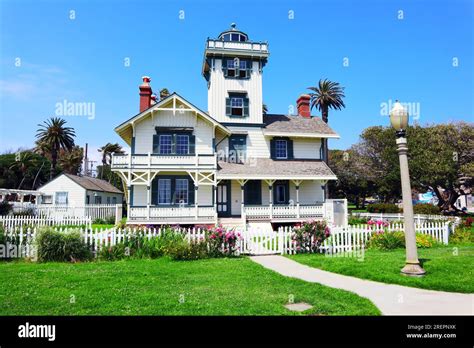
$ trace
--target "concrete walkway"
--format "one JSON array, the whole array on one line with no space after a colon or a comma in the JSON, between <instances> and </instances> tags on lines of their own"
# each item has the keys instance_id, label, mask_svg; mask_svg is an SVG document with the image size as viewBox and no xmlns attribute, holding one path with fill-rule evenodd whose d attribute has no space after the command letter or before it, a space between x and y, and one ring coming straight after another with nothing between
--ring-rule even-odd
<instances>
[{"instance_id":1,"label":"concrete walkway","mask_svg":"<svg viewBox=\"0 0 474 348\"><path fill-rule=\"evenodd\" d=\"M474 315L474 294L468 294L454 293L421 289L397 285L393 285L332 273L304 265L279 255L271 255L269 256L254 256L249 258L255 262L282 275L303 280L309 282L319 283L326 286L346 290L355 293L372 301L384 315Z\"/></svg>"}]
</instances>

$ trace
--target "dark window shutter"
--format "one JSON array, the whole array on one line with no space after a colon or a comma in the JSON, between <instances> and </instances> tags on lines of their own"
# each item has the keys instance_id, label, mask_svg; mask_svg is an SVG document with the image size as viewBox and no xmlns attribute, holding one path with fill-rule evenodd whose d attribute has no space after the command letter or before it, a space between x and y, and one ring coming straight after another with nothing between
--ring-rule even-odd
<instances>
[{"instance_id":1,"label":"dark window shutter","mask_svg":"<svg viewBox=\"0 0 474 348\"><path fill-rule=\"evenodd\" d=\"M288 159L292 159L294 158L293 147L293 140L287 140L287 155Z\"/></svg>"},{"instance_id":2,"label":"dark window shutter","mask_svg":"<svg viewBox=\"0 0 474 348\"><path fill-rule=\"evenodd\" d=\"M285 204L288 204L289 202L290 197L289 196L290 192L289 191L289 181L285 181Z\"/></svg>"},{"instance_id":3,"label":"dark window shutter","mask_svg":"<svg viewBox=\"0 0 474 348\"><path fill-rule=\"evenodd\" d=\"M231 107L231 100L230 98L226 98L226 115L229 116L230 116L232 112Z\"/></svg>"},{"instance_id":4,"label":"dark window shutter","mask_svg":"<svg viewBox=\"0 0 474 348\"><path fill-rule=\"evenodd\" d=\"M247 61L247 78L250 78L253 67L253 61L249 60L251 61Z\"/></svg>"},{"instance_id":5,"label":"dark window shutter","mask_svg":"<svg viewBox=\"0 0 474 348\"><path fill-rule=\"evenodd\" d=\"M131 153L132 155L135 154L135 137L132 137L131 142Z\"/></svg>"},{"instance_id":6,"label":"dark window shutter","mask_svg":"<svg viewBox=\"0 0 474 348\"><path fill-rule=\"evenodd\" d=\"M190 205L194 205L195 203L195 187L194 183L192 179L188 179L188 204Z\"/></svg>"},{"instance_id":7,"label":"dark window shutter","mask_svg":"<svg viewBox=\"0 0 474 348\"><path fill-rule=\"evenodd\" d=\"M151 204L154 205L158 205L158 178L154 178L156 179L153 179L151 189Z\"/></svg>"},{"instance_id":8,"label":"dark window shutter","mask_svg":"<svg viewBox=\"0 0 474 348\"><path fill-rule=\"evenodd\" d=\"M194 155L195 153L195 135L190 135L189 138L189 154L190 154Z\"/></svg>"},{"instance_id":9,"label":"dark window shutter","mask_svg":"<svg viewBox=\"0 0 474 348\"><path fill-rule=\"evenodd\" d=\"M275 139L271 139L270 142L270 148L271 158L274 159L275 159L276 155L276 147L275 143L276 145Z\"/></svg>"},{"instance_id":10,"label":"dark window shutter","mask_svg":"<svg viewBox=\"0 0 474 348\"><path fill-rule=\"evenodd\" d=\"M153 153L155 154L159 154L159 135L153 135Z\"/></svg>"},{"instance_id":11,"label":"dark window shutter","mask_svg":"<svg viewBox=\"0 0 474 348\"><path fill-rule=\"evenodd\" d=\"M244 98L243 101L243 116L249 116L249 100L248 98Z\"/></svg>"},{"instance_id":12,"label":"dark window shutter","mask_svg":"<svg viewBox=\"0 0 474 348\"><path fill-rule=\"evenodd\" d=\"M226 59L222 59L222 68L224 76L226 77L228 76L227 61Z\"/></svg>"}]
</instances>

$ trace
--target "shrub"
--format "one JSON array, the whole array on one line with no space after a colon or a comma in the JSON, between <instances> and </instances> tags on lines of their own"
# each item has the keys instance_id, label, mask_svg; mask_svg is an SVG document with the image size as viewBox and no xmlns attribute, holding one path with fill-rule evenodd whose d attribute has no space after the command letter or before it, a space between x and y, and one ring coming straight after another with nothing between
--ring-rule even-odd
<instances>
[{"instance_id":1,"label":"shrub","mask_svg":"<svg viewBox=\"0 0 474 348\"><path fill-rule=\"evenodd\" d=\"M112 261L117 260L123 259L124 258L130 256L129 249L124 245L126 244L122 242L110 247L102 247L99 252L98 254L98 258L102 260Z\"/></svg>"},{"instance_id":2,"label":"shrub","mask_svg":"<svg viewBox=\"0 0 474 348\"><path fill-rule=\"evenodd\" d=\"M467 217L463 222L464 226L467 227L471 227L473 223L473 218L471 217Z\"/></svg>"},{"instance_id":3,"label":"shrub","mask_svg":"<svg viewBox=\"0 0 474 348\"><path fill-rule=\"evenodd\" d=\"M379 232L372 234L372 235L367 244L368 249L391 250L405 247L405 237L404 232L399 231L393 232ZM432 236L420 233L416 233L416 244L418 248L428 248L440 244Z\"/></svg>"},{"instance_id":4,"label":"shrub","mask_svg":"<svg viewBox=\"0 0 474 348\"><path fill-rule=\"evenodd\" d=\"M372 235L367 244L368 249L391 250L398 248L401 248L405 246L404 237L404 232L380 232L372 234Z\"/></svg>"},{"instance_id":5,"label":"shrub","mask_svg":"<svg viewBox=\"0 0 474 348\"><path fill-rule=\"evenodd\" d=\"M92 223L93 224L106 224L106 221L103 219L101 218L97 218L93 220Z\"/></svg>"},{"instance_id":6,"label":"shrub","mask_svg":"<svg viewBox=\"0 0 474 348\"><path fill-rule=\"evenodd\" d=\"M53 261L82 261L91 259L92 255L91 251L88 245L84 243L79 232L78 231L66 232L61 232L55 231L51 228L45 228L40 230L36 238L38 261L42 262Z\"/></svg>"},{"instance_id":7,"label":"shrub","mask_svg":"<svg viewBox=\"0 0 474 348\"><path fill-rule=\"evenodd\" d=\"M189 242L183 240L180 242L174 243L168 250L168 255L174 260L193 260L202 259L208 257L208 243L204 240L193 240Z\"/></svg>"},{"instance_id":8,"label":"shrub","mask_svg":"<svg viewBox=\"0 0 474 348\"><path fill-rule=\"evenodd\" d=\"M7 215L12 211L13 207L14 206L7 201L1 201L0 204L0 215Z\"/></svg>"},{"instance_id":9,"label":"shrub","mask_svg":"<svg viewBox=\"0 0 474 348\"><path fill-rule=\"evenodd\" d=\"M294 245L297 253L314 252L320 252L319 246L320 247L324 240L330 236L330 231L325 221L309 221L311 222L306 222L299 226L294 229L291 238Z\"/></svg>"},{"instance_id":10,"label":"shrub","mask_svg":"<svg viewBox=\"0 0 474 348\"><path fill-rule=\"evenodd\" d=\"M440 208L437 206L427 203L422 203L414 205L413 209L415 214L437 215L440 214Z\"/></svg>"},{"instance_id":11,"label":"shrub","mask_svg":"<svg viewBox=\"0 0 474 348\"><path fill-rule=\"evenodd\" d=\"M209 249L208 253L210 257L230 256L235 254L237 251L237 242L240 238L240 233L236 233L233 229L231 230L225 230L220 226L211 229L206 232L206 241L209 245Z\"/></svg>"},{"instance_id":12,"label":"shrub","mask_svg":"<svg viewBox=\"0 0 474 348\"><path fill-rule=\"evenodd\" d=\"M372 204L367 205L367 211L371 213L399 213L400 211L399 207L395 204L387 203L376 203Z\"/></svg>"},{"instance_id":13,"label":"shrub","mask_svg":"<svg viewBox=\"0 0 474 348\"><path fill-rule=\"evenodd\" d=\"M114 225L115 223L115 216L111 216L113 215L109 216L105 218L105 222L106 224L110 224Z\"/></svg>"},{"instance_id":14,"label":"shrub","mask_svg":"<svg viewBox=\"0 0 474 348\"><path fill-rule=\"evenodd\" d=\"M351 225L355 225L366 224L368 222L368 218L361 218L350 216L348 219L348 224Z\"/></svg>"},{"instance_id":15,"label":"shrub","mask_svg":"<svg viewBox=\"0 0 474 348\"><path fill-rule=\"evenodd\" d=\"M127 218L125 217L121 219L115 226L120 229L124 229L126 226Z\"/></svg>"},{"instance_id":16,"label":"shrub","mask_svg":"<svg viewBox=\"0 0 474 348\"><path fill-rule=\"evenodd\" d=\"M474 230L471 229L471 227L465 227L459 226L459 227L455 229L453 233L449 236L449 243L458 244L470 243L474 243Z\"/></svg>"}]
</instances>

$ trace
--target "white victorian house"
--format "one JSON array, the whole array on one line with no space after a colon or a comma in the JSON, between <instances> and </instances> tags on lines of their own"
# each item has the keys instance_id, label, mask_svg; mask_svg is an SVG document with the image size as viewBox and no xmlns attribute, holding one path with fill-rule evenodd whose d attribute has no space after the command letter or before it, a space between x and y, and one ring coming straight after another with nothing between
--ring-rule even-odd
<instances>
[{"instance_id":1,"label":"white victorian house","mask_svg":"<svg viewBox=\"0 0 474 348\"><path fill-rule=\"evenodd\" d=\"M208 111L201 110L176 92L158 102L152 92L149 77L143 77L143 83L140 87L140 112L114 129L131 148L130 155L113 155L112 170L119 174L126 187L129 223L164 224L206 224L230 221L232 217L245 224L253 221L290 223L310 219L334 219L335 204L325 199L323 188L327 181L337 179L323 159L322 139L340 137L319 118L310 116L309 95L301 95L297 101L298 115L272 115L263 113L262 83L263 71L269 56L268 43L249 41L248 36L231 25L231 29L220 34L217 39L208 39L205 48L202 72L208 86Z\"/></svg>"}]
</instances>

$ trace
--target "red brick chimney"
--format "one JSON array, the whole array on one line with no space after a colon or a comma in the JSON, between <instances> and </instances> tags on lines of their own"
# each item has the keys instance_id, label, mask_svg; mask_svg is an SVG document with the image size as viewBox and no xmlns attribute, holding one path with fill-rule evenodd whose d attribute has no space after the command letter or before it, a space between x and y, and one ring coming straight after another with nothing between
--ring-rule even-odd
<instances>
[{"instance_id":1,"label":"red brick chimney","mask_svg":"<svg viewBox=\"0 0 474 348\"><path fill-rule=\"evenodd\" d=\"M310 118L311 117L310 106L310 96L307 94L302 94L297 100L297 105L298 115L304 117Z\"/></svg>"},{"instance_id":2,"label":"red brick chimney","mask_svg":"<svg viewBox=\"0 0 474 348\"><path fill-rule=\"evenodd\" d=\"M151 78L147 76L143 76L142 79L143 79L143 83L139 86L140 103L139 108L139 112L142 112L147 109L151 106L151 102L152 90L150 84Z\"/></svg>"}]
</instances>

